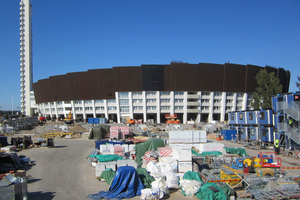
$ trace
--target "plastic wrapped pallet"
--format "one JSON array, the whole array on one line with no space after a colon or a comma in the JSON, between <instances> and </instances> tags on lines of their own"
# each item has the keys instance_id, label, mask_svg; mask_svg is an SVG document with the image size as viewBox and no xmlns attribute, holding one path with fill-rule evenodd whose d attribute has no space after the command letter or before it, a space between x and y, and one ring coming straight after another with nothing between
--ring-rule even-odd
<instances>
[{"instance_id":1,"label":"plastic wrapped pallet","mask_svg":"<svg viewBox=\"0 0 300 200\"><path fill-rule=\"evenodd\" d=\"M183 147L179 146L181 147L173 147L172 150L172 157L178 160L179 161L188 161L188 162L192 161L192 157L191 148L187 147Z\"/></svg>"},{"instance_id":2,"label":"plastic wrapped pallet","mask_svg":"<svg viewBox=\"0 0 300 200\"><path fill-rule=\"evenodd\" d=\"M116 167L117 163L116 161L111 161L113 162L107 162L105 165L106 170L108 168L110 168L114 171L116 171Z\"/></svg>"},{"instance_id":3,"label":"plastic wrapped pallet","mask_svg":"<svg viewBox=\"0 0 300 200\"><path fill-rule=\"evenodd\" d=\"M179 172L184 173L188 171L192 171L193 170L192 165L193 167L192 162L178 162L178 170Z\"/></svg>"},{"instance_id":4,"label":"plastic wrapped pallet","mask_svg":"<svg viewBox=\"0 0 300 200\"><path fill-rule=\"evenodd\" d=\"M100 145L100 153L103 154L113 154L114 152L114 145L112 144L103 144L105 145Z\"/></svg>"},{"instance_id":5,"label":"plastic wrapped pallet","mask_svg":"<svg viewBox=\"0 0 300 200\"><path fill-rule=\"evenodd\" d=\"M216 151L224 152L225 154L225 151L223 147L224 147L224 144L220 143L212 142L210 143L202 143L200 144L199 153L205 152Z\"/></svg>"},{"instance_id":6,"label":"plastic wrapped pallet","mask_svg":"<svg viewBox=\"0 0 300 200\"><path fill-rule=\"evenodd\" d=\"M117 160L117 168L121 166L127 166L127 164L126 160Z\"/></svg>"},{"instance_id":7,"label":"plastic wrapped pallet","mask_svg":"<svg viewBox=\"0 0 300 200\"><path fill-rule=\"evenodd\" d=\"M131 166L135 168L137 168L137 163L133 160L126 160L127 166Z\"/></svg>"},{"instance_id":8,"label":"plastic wrapped pallet","mask_svg":"<svg viewBox=\"0 0 300 200\"><path fill-rule=\"evenodd\" d=\"M105 172L106 166L106 164L104 163L100 163L100 162L96 164L95 168L95 172L96 178L100 177L101 174L104 170Z\"/></svg>"}]
</instances>

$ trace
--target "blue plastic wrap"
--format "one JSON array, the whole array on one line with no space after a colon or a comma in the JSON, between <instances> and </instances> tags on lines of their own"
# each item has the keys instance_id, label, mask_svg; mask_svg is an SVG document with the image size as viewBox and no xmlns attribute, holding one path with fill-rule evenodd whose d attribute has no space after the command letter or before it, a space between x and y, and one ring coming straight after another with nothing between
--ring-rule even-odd
<instances>
[{"instance_id":1,"label":"blue plastic wrap","mask_svg":"<svg viewBox=\"0 0 300 200\"><path fill-rule=\"evenodd\" d=\"M139 176L134 167L128 166L121 166L123 167L119 167L112 181L109 191L101 191L95 194L91 194L87 196L91 199L103 199L101 198L110 199L116 199L131 198L137 195L141 195L141 190L145 188L139 177Z\"/></svg>"}]
</instances>

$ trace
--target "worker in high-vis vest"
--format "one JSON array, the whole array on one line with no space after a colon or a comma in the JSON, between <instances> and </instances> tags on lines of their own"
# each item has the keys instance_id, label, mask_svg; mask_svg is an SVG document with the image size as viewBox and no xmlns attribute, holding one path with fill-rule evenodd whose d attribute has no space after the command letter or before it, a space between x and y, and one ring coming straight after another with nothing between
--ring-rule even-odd
<instances>
[{"instance_id":1,"label":"worker in high-vis vest","mask_svg":"<svg viewBox=\"0 0 300 200\"><path fill-rule=\"evenodd\" d=\"M279 139L276 139L275 142L275 147L279 148Z\"/></svg>"},{"instance_id":2,"label":"worker in high-vis vest","mask_svg":"<svg viewBox=\"0 0 300 200\"><path fill-rule=\"evenodd\" d=\"M278 155L280 153L279 144L279 139L276 139L275 142L275 151Z\"/></svg>"}]
</instances>

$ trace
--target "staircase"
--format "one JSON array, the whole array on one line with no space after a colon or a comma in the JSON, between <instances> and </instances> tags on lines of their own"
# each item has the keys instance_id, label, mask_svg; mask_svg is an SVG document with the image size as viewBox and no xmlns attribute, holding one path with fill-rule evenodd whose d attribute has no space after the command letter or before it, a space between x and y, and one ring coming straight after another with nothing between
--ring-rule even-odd
<instances>
[{"instance_id":1,"label":"staircase","mask_svg":"<svg viewBox=\"0 0 300 200\"><path fill-rule=\"evenodd\" d=\"M300 129L299 125L300 115L300 105L297 103L292 102L288 104L284 103L277 104L277 105L279 109L284 111L288 118L289 117L293 118L297 123L297 125L290 126L288 120L285 120L284 123L279 123L278 126L278 130L281 131L285 132L286 135L296 143L300 145Z\"/></svg>"}]
</instances>

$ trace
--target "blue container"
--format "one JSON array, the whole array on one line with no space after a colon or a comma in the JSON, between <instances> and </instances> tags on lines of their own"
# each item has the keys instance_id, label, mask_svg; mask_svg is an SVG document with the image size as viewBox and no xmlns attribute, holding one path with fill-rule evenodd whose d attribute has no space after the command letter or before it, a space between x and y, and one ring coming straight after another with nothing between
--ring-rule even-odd
<instances>
[{"instance_id":1,"label":"blue container","mask_svg":"<svg viewBox=\"0 0 300 200\"><path fill-rule=\"evenodd\" d=\"M93 118L93 120L95 124L99 124L99 118Z\"/></svg>"},{"instance_id":2,"label":"blue container","mask_svg":"<svg viewBox=\"0 0 300 200\"><path fill-rule=\"evenodd\" d=\"M88 123L90 124L94 123L94 118L88 118Z\"/></svg>"},{"instance_id":3,"label":"blue container","mask_svg":"<svg viewBox=\"0 0 300 200\"><path fill-rule=\"evenodd\" d=\"M105 118L99 118L99 123L102 124L106 124L107 123L107 119Z\"/></svg>"},{"instance_id":4,"label":"blue container","mask_svg":"<svg viewBox=\"0 0 300 200\"><path fill-rule=\"evenodd\" d=\"M225 140L229 140L236 139L236 137L237 131L235 130L222 130L221 133L224 139Z\"/></svg>"},{"instance_id":5,"label":"blue container","mask_svg":"<svg viewBox=\"0 0 300 200\"><path fill-rule=\"evenodd\" d=\"M115 145L116 144L120 145L125 144L133 144L133 142L129 140L118 141L112 140L98 140L96 141L95 142L95 147L96 149L100 149L100 145L107 144L111 144Z\"/></svg>"}]
</instances>

